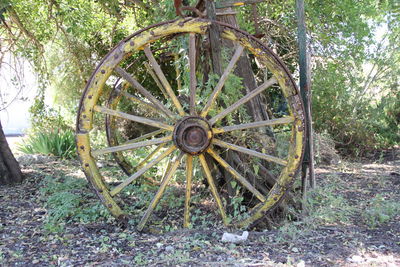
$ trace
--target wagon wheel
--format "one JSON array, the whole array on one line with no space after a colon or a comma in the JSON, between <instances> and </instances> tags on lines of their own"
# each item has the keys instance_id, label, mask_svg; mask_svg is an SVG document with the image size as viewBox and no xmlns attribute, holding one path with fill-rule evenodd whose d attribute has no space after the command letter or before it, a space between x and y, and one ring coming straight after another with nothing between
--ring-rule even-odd
<instances>
[{"instance_id":1,"label":"wagon wheel","mask_svg":"<svg viewBox=\"0 0 400 267\"><path fill-rule=\"evenodd\" d=\"M181 20L171 21L148 27L130 36L114 48L103 60L95 70L82 96L77 121L77 143L78 151L85 174L103 203L117 219L125 219L126 215L121 208L123 202L121 194L133 184L140 182L140 177L150 170L165 168L159 187L147 207L138 224L138 229L142 230L162 197L166 189L172 182L177 170L184 169L186 183L184 213L184 226L188 226L192 191L194 183L194 170L198 166L202 171L224 224L230 224L240 227L245 227L254 222L276 206L290 188L300 164L303 152L304 124L303 108L296 86L287 69L275 54L253 37L231 26L208 20L187 18ZM221 37L234 43L234 53L231 54L222 74L214 84L208 81L201 83L198 79L195 45L196 39L205 36L211 24L218 24L221 30ZM168 79L155 58L152 47L172 36L179 36L187 39L188 77L187 91L181 90L177 98L175 84ZM94 147L91 131L99 121L105 120L106 115L146 125L157 129L125 143L99 148ZM133 173L115 186L106 179L96 163L102 156L112 153L124 151L135 151L146 147L156 147L138 165L133 167ZM141 105L155 110L161 116L154 118L145 113L140 115L117 110L117 105L105 105L101 94L107 94L110 82L114 81L120 77L136 90L136 98L141 101ZM223 95L229 90L227 83L239 58L247 53L264 71L264 76L258 80L259 85L247 91L241 90L228 96ZM286 104L284 115L267 120L252 121L246 114L246 105L262 94L264 100L270 98L266 94L268 88L279 94ZM252 195L254 200L248 208L234 214L227 214L224 198L221 199L221 185L214 175L216 170L224 172L234 180L241 192ZM143 50L164 92L169 97L155 96L154 88L150 91L124 69L130 59ZM288 137L280 148L284 150L283 156L269 155L261 138L254 138L258 143L240 138L240 133L260 135L265 127L272 127L276 133L285 132ZM266 191L257 186L258 179L263 177L268 170L264 166L270 166L277 173L273 184ZM241 158L246 157L254 161L254 171L247 169L253 165L234 164L225 160L226 153L233 153ZM123 97L130 98L131 94L124 94ZM276 138L276 142L280 143L280 138ZM267 161L271 165L262 165Z\"/></svg>"},{"instance_id":2,"label":"wagon wheel","mask_svg":"<svg viewBox=\"0 0 400 267\"><path fill-rule=\"evenodd\" d=\"M115 81L106 103L106 107L110 109L117 110L122 98L128 99L144 108L146 112L154 113L155 109L153 105L148 105L127 90L131 89L128 82L121 78L119 78ZM149 159L164 147L160 145L157 149L145 157L141 164L133 164L126 157L122 151L117 151L112 153L114 159L125 174L130 175L134 173L135 169L142 166ZM127 142L127 140L121 140L120 134L118 130L118 118L114 116L106 115L105 120L105 128L108 146L117 146ZM167 98L167 94L160 83L154 72L148 63L145 62L144 66L148 75L150 76L161 90L162 94ZM137 134L130 137L137 141L146 139L146 134ZM127 68L129 70L136 63L140 60L145 60L143 56L135 59ZM159 52L165 50L165 47L158 49ZM144 75L142 73L136 75ZM174 56L175 60L176 56Z\"/></svg>"}]
</instances>

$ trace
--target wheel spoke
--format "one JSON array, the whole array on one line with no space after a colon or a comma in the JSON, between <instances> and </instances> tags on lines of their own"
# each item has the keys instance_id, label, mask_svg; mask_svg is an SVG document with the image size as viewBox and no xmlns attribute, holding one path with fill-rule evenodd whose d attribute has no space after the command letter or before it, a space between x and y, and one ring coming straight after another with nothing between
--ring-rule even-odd
<instances>
[{"instance_id":1,"label":"wheel spoke","mask_svg":"<svg viewBox=\"0 0 400 267\"><path fill-rule=\"evenodd\" d=\"M160 129L155 131L154 131L143 135L131 140L129 140L123 143L124 144L128 144L137 142L141 141L150 137L152 137L164 132L166 130L162 129Z\"/></svg>"},{"instance_id":2,"label":"wheel spoke","mask_svg":"<svg viewBox=\"0 0 400 267\"><path fill-rule=\"evenodd\" d=\"M184 154L182 151L179 156L177 158L171 165L168 172L166 174L163 178L160 186L156 194L155 195L146 211L138 225L138 230L141 231L148 220L151 214L157 205L161 198L169 182L175 173L177 169Z\"/></svg>"},{"instance_id":3,"label":"wheel spoke","mask_svg":"<svg viewBox=\"0 0 400 267\"><path fill-rule=\"evenodd\" d=\"M190 33L189 38L189 56L190 76L190 114L192 115L196 115L195 105L196 89L197 84L196 79L196 50L195 43L196 39L194 33Z\"/></svg>"},{"instance_id":4,"label":"wheel spoke","mask_svg":"<svg viewBox=\"0 0 400 267\"><path fill-rule=\"evenodd\" d=\"M145 163L152 159L166 144L167 143L162 143L159 145L148 155L136 166L136 169L139 169L143 167Z\"/></svg>"},{"instance_id":5,"label":"wheel spoke","mask_svg":"<svg viewBox=\"0 0 400 267\"><path fill-rule=\"evenodd\" d=\"M211 119L209 121L211 125L215 124L215 122L216 122L235 110L245 103L249 101L256 96L269 87L276 83L278 81L274 78L271 78L255 89L246 95L235 103L218 114Z\"/></svg>"},{"instance_id":6,"label":"wheel spoke","mask_svg":"<svg viewBox=\"0 0 400 267\"><path fill-rule=\"evenodd\" d=\"M233 56L224 72L213 91L201 113L201 117L206 117L213 104L214 104L218 96L224 85L226 80L240 57L244 49L244 47L240 45L238 45Z\"/></svg>"},{"instance_id":7,"label":"wheel spoke","mask_svg":"<svg viewBox=\"0 0 400 267\"><path fill-rule=\"evenodd\" d=\"M142 168L132 175L125 180L120 184L113 189L111 190L110 194L111 196L115 196L117 194L122 190L128 185L130 184L139 177L143 174L149 169L160 162L163 159L169 155L176 149L175 145L173 145L170 147L161 154L159 156L148 163Z\"/></svg>"},{"instance_id":8,"label":"wheel spoke","mask_svg":"<svg viewBox=\"0 0 400 267\"><path fill-rule=\"evenodd\" d=\"M186 191L185 198L184 217L184 221L183 225L186 229L189 226L190 222L190 209L191 189L192 185L193 167L193 156L188 154L187 156L186 167Z\"/></svg>"},{"instance_id":9,"label":"wheel spoke","mask_svg":"<svg viewBox=\"0 0 400 267\"><path fill-rule=\"evenodd\" d=\"M110 153L129 150L147 146L166 143L170 141L172 141L172 135L164 137L140 142L126 144L110 147L105 148L92 151L91 154L94 157L105 154Z\"/></svg>"},{"instance_id":10,"label":"wheel spoke","mask_svg":"<svg viewBox=\"0 0 400 267\"><path fill-rule=\"evenodd\" d=\"M142 105L148 107L154 111L157 111L158 113L159 109L157 107L152 104L142 100L139 98L125 91L120 91L121 94L128 99L132 101Z\"/></svg>"},{"instance_id":11,"label":"wheel spoke","mask_svg":"<svg viewBox=\"0 0 400 267\"><path fill-rule=\"evenodd\" d=\"M236 125L223 127L221 128L215 128L211 131L215 134L223 133L236 130L241 130L260 127L269 126L275 125L286 124L290 123L294 121L294 117L285 117L283 118L260 121L249 123Z\"/></svg>"},{"instance_id":12,"label":"wheel spoke","mask_svg":"<svg viewBox=\"0 0 400 267\"><path fill-rule=\"evenodd\" d=\"M183 116L186 114L185 113L178 99L173 91L171 86L166 78L159 65L156 61L151 50L149 45L145 45L144 51L151 65L168 94L178 111L179 115Z\"/></svg>"},{"instance_id":13,"label":"wheel spoke","mask_svg":"<svg viewBox=\"0 0 400 267\"><path fill-rule=\"evenodd\" d=\"M207 151L218 163L231 173L233 177L237 180L246 188L252 193L262 202L266 200L264 196L250 183L240 174L233 168L223 159L213 150L210 147Z\"/></svg>"},{"instance_id":14,"label":"wheel spoke","mask_svg":"<svg viewBox=\"0 0 400 267\"><path fill-rule=\"evenodd\" d=\"M130 75L124 70L120 67L115 67L115 71L120 75L127 81L145 97L158 108L169 117L174 117L175 115L168 109L158 100L148 91L137 81Z\"/></svg>"},{"instance_id":15,"label":"wheel spoke","mask_svg":"<svg viewBox=\"0 0 400 267\"><path fill-rule=\"evenodd\" d=\"M226 212L225 212L221 199L219 195L210 170L208 167L207 163L203 154L199 155L200 162L205 173L211 192L216 202L223 221L224 225L228 224Z\"/></svg>"},{"instance_id":16,"label":"wheel spoke","mask_svg":"<svg viewBox=\"0 0 400 267\"><path fill-rule=\"evenodd\" d=\"M111 109L99 106L94 106L94 111L122 118L144 124L163 129L171 131L173 131L174 127L157 121L142 117L129 114Z\"/></svg>"},{"instance_id":17,"label":"wheel spoke","mask_svg":"<svg viewBox=\"0 0 400 267\"><path fill-rule=\"evenodd\" d=\"M243 147L228 143L218 139L214 138L212 141L213 144L222 147L244 153L253 156L263 159L267 161L274 162L281 165L285 166L287 165L287 161L273 156L269 155L256 151Z\"/></svg>"},{"instance_id":18,"label":"wheel spoke","mask_svg":"<svg viewBox=\"0 0 400 267\"><path fill-rule=\"evenodd\" d=\"M156 83L160 90L163 94L166 99L168 99L168 96L161 83L156 75L148 62L144 62L144 64L148 72L149 72L153 79Z\"/></svg>"}]
</instances>

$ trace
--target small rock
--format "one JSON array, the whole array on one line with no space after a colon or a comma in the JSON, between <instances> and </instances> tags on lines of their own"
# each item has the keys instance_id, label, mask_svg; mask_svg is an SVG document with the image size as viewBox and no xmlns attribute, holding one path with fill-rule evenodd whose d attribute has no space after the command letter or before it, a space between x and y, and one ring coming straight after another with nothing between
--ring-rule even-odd
<instances>
[{"instance_id":1,"label":"small rock","mask_svg":"<svg viewBox=\"0 0 400 267\"><path fill-rule=\"evenodd\" d=\"M364 260L361 256L357 255L356 255L352 256L353 257L346 259L350 262L357 263L360 263L364 261Z\"/></svg>"},{"instance_id":2,"label":"small rock","mask_svg":"<svg viewBox=\"0 0 400 267\"><path fill-rule=\"evenodd\" d=\"M173 246L169 246L171 245L167 246L166 245L165 250L167 252L172 252L174 250Z\"/></svg>"},{"instance_id":3,"label":"small rock","mask_svg":"<svg viewBox=\"0 0 400 267\"><path fill-rule=\"evenodd\" d=\"M295 247L294 246L291 250L292 252L297 253L299 252L299 249Z\"/></svg>"},{"instance_id":4,"label":"small rock","mask_svg":"<svg viewBox=\"0 0 400 267\"><path fill-rule=\"evenodd\" d=\"M156 243L156 247L159 248L160 248L164 245L161 243Z\"/></svg>"},{"instance_id":5,"label":"small rock","mask_svg":"<svg viewBox=\"0 0 400 267\"><path fill-rule=\"evenodd\" d=\"M243 241L247 240L249 234L248 231L244 231L242 235L241 236L239 235L228 233L225 232L222 237L221 240L222 242L239 243L243 242Z\"/></svg>"}]
</instances>

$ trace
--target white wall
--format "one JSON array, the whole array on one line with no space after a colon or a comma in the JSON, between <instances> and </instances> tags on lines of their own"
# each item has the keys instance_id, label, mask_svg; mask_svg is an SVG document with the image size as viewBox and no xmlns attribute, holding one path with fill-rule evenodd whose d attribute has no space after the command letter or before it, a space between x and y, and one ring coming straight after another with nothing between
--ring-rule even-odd
<instances>
[{"instance_id":1,"label":"white wall","mask_svg":"<svg viewBox=\"0 0 400 267\"><path fill-rule=\"evenodd\" d=\"M7 54L4 58L4 62L1 64L0 73L0 118L5 134L21 134L30 126L28 109L33 102L33 99L36 94L38 86L37 85L37 80L30 66L27 61L19 59L15 60L11 55ZM6 105L7 107L3 109Z\"/></svg>"}]
</instances>

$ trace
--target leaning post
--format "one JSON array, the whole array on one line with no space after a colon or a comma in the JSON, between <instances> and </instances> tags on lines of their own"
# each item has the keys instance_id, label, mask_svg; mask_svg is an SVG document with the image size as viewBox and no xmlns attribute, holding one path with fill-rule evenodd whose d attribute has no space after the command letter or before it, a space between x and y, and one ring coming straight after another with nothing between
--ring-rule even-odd
<instances>
[{"instance_id":1,"label":"leaning post","mask_svg":"<svg viewBox=\"0 0 400 267\"><path fill-rule=\"evenodd\" d=\"M300 77L300 90L305 109L306 121L305 119L306 131L306 140L305 151L302 166L302 192L304 198L307 188L307 169L308 171L308 178L309 186L313 189L316 185L315 179L314 164L313 139L312 119L311 112L311 81L310 60L307 48L307 39L305 17L305 13L304 0L296 0L296 9L298 28L299 63Z\"/></svg>"}]
</instances>

